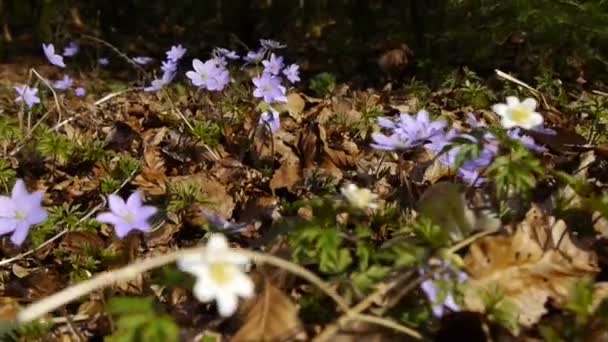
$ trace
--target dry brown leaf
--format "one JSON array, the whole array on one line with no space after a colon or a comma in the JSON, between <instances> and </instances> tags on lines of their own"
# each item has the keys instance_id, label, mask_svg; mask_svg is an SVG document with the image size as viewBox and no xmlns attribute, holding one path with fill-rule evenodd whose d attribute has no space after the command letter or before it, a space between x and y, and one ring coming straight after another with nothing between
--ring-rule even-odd
<instances>
[{"instance_id":1,"label":"dry brown leaf","mask_svg":"<svg viewBox=\"0 0 608 342\"><path fill-rule=\"evenodd\" d=\"M248 303L244 303L243 310L245 312L245 322L236 334L231 341L235 342L248 341L282 341L291 340L302 331L302 325L298 317L298 309L291 299L279 289L274 286L267 281L265 281L264 289L253 299Z\"/></svg>"},{"instance_id":2,"label":"dry brown leaf","mask_svg":"<svg viewBox=\"0 0 608 342\"><path fill-rule=\"evenodd\" d=\"M142 189L145 193L153 195L163 195L166 191L166 171L165 162L160 153L157 147L150 145L146 145L144 152L144 158L145 164L142 168L141 173L135 177L133 184Z\"/></svg>"},{"instance_id":3,"label":"dry brown leaf","mask_svg":"<svg viewBox=\"0 0 608 342\"><path fill-rule=\"evenodd\" d=\"M300 163L298 159L292 158L283 158L281 161L281 166L275 171L273 176L270 182L270 188L273 193L278 189L285 188L289 191L292 191L294 186L299 182L301 178L300 169Z\"/></svg>"},{"instance_id":4,"label":"dry brown leaf","mask_svg":"<svg viewBox=\"0 0 608 342\"><path fill-rule=\"evenodd\" d=\"M569 235L565 223L552 217L548 217L535 205L527 214L526 219L516 227L514 234L507 236L493 236L480 239L471 246L465 260L465 267L470 276L465 296L466 308L472 311L485 311L479 293L497 288L516 309L519 323L525 326L529 326L537 322L546 311L545 304L550 297L558 306L567 300L570 288L573 282L595 275L599 270L597 263L597 256L592 252L583 250L574 244Z\"/></svg>"},{"instance_id":5,"label":"dry brown leaf","mask_svg":"<svg viewBox=\"0 0 608 342\"><path fill-rule=\"evenodd\" d=\"M205 173L197 173L192 175L171 177L168 181L172 184L178 184L182 182L196 185L197 188L201 190L203 197L207 203L199 203L201 208L225 218L229 218L232 217L235 204L233 198L228 192L225 185L216 180L214 177Z\"/></svg>"},{"instance_id":6,"label":"dry brown leaf","mask_svg":"<svg viewBox=\"0 0 608 342\"><path fill-rule=\"evenodd\" d=\"M313 167L318 156L322 148L322 143L320 142L318 125L315 123L309 123L307 128L303 131L298 143L298 148L300 152L302 159L304 168L308 168Z\"/></svg>"},{"instance_id":7,"label":"dry brown leaf","mask_svg":"<svg viewBox=\"0 0 608 342\"><path fill-rule=\"evenodd\" d=\"M286 108L290 116L294 118L298 122L305 107L305 102L303 98L299 94L295 93L290 93L287 97L287 101Z\"/></svg>"}]
</instances>

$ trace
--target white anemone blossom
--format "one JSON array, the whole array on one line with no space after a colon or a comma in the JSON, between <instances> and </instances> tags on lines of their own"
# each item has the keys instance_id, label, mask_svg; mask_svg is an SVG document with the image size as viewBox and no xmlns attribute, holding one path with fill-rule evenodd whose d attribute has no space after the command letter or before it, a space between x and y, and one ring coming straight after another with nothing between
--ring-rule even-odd
<instances>
[{"instance_id":1,"label":"white anemone blossom","mask_svg":"<svg viewBox=\"0 0 608 342\"><path fill-rule=\"evenodd\" d=\"M527 98L523 101L520 101L517 97L511 96L506 98L506 103L495 104L492 108L501 118L501 125L507 129L515 127L520 127L526 129L531 129L542 124L543 122L543 118L541 114L535 111L537 104L536 100L532 98Z\"/></svg>"},{"instance_id":2,"label":"white anemone blossom","mask_svg":"<svg viewBox=\"0 0 608 342\"><path fill-rule=\"evenodd\" d=\"M374 201L379 197L368 189L364 188L360 188L356 185L351 183L341 188L341 192L342 194L350 204L353 207L362 210L368 208L373 209L377 209L377 203Z\"/></svg>"},{"instance_id":3,"label":"white anemone blossom","mask_svg":"<svg viewBox=\"0 0 608 342\"><path fill-rule=\"evenodd\" d=\"M231 316L236 310L238 306L238 297L251 297L254 293L254 282L244 273L244 269L249 263L249 258L229 248L226 238L220 234L213 234L210 238L203 253L186 255L177 261L177 265L182 270L192 274L197 278L192 293L202 302L209 302L215 299L220 314L225 317Z\"/></svg>"}]
</instances>

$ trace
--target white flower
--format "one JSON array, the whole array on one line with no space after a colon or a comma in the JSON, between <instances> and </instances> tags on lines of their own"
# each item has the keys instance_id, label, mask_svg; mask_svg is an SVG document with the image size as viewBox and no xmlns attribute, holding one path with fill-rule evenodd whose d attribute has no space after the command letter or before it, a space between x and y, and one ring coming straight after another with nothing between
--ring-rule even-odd
<instances>
[{"instance_id":1,"label":"white flower","mask_svg":"<svg viewBox=\"0 0 608 342\"><path fill-rule=\"evenodd\" d=\"M521 102L517 97L511 96L506 98L506 103L496 104L492 107L493 111L497 113L501 118L501 125L507 129L515 127L521 127L525 129L531 129L542 124L543 122L543 118L541 114L535 111L537 104L536 100L532 98L527 98Z\"/></svg>"},{"instance_id":2,"label":"white flower","mask_svg":"<svg viewBox=\"0 0 608 342\"><path fill-rule=\"evenodd\" d=\"M350 205L358 209L364 209L369 208L373 209L377 208L377 203L374 201L379 197L368 189L362 189L351 183L341 188L342 195L346 198Z\"/></svg>"},{"instance_id":3,"label":"white flower","mask_svg":"<svg viewBox=\"0 0 608 342\"><path fill-rule=\"evenodd\" d=\"M178 267L182 270L191 273L197 278L193 290L194 295L202 302L208 302L215 299L220 314L225 317L231 316L236 310L238 305L238 297L251 297L254 293L254 285L252 281L243 271L244 267L249 264L249 258L235 251L230 250L225 237L220 234L214 234L210 238L203 254L193 254L184 256L177 261Z\"/></svg>"}]
</instances>

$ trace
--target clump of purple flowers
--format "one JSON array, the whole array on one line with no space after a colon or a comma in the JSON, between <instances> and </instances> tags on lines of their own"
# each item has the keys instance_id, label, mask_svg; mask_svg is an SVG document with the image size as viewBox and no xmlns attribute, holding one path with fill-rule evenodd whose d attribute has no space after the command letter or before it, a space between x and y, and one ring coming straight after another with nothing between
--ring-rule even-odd
<instances>
[{"instance_id":1,"label":"clump of purple flowers","mask_svg":"<svg viewBox=\"0 0 608 342\"><path fill-rule=\"evenodd\" d=\"M180 60L185 54L187 50L180 44L171 47L166 53L167 59L161 63L162 76L153 80L150 86L145 87L143 91L150 92L155 92L160 90L171 83L177 74L178 64Z\"/></svg>"},{"instance_id":2,"label":"clump of purple flowers","mask_svg":"<svg viewBox=\"0 0 608 342\"><path fill-rule=\"evenodd\" d=\"M499 150L499 141L493 134L486 132L477 137L467 133L461 133L454 129L445 132L448 123L441 121L431 121L428 112L421 111L415 116L402 113L396 120L382 117L377 119L378 125L387 130L388 134L378 133L372 133L373 142L371 146L376 149L394 151L422 146L431 151L436 155L439 162L446 167L453 168L457 166L457 159L463 148L463 144L455 144L456 137L462 142L481 145L476 159L466 160L458 167L457 174L465 183L474 186L480 186L486 181L481 175L481 171L490 165ZM519 141L530 150L536 152L544 152L545 148L536 144L532 138L522 133L519 128L507 130L507 134L511 139ZM472 129L477 130L486 128L486 125L478 121L473 114L468 114L467 122Z\"/></svg>"},{"instance_id":3,"label":"clump of purple flowers","mask_svg":"<svg viewBox=\"0 0 608 342\"><path fill-rule=\"evenodd\" d=\"M222 91L230 81L229 71L225 68L224 60L217 58L212 58L204 62L198 59L194 59L192 65L194 70L186 72L186 75L191 81L193 85L210 91Z\"/></svg>"},{"instance_id":4,"label":"clump of purple flowers","mask_svg":"<svg viewBox=\"0 0 608 342\"><path fill-rule=\"evenodd\" d=\"M422 145L434 139L441 138L444 134L444 129L448 124L444 121L439 121L431 122L428 111L419 111L415 117L404 113L400 114L396 120L392 120L387 118L378 118L377 123L382 127L389 131L389 135L378 133L373 133L371 138L375 141L370 145L376 149L385 150L391 150L406 149Z\"/></svg>"},{"instance_id":5,"label":"clump of purple flowers","mask_svg":"<svg viewBox=\"0 0 608 342\"><path fill-rule=\"evenodd\" d=\"M444 315L446 308L453 312L460 312L460 307L456 302L454 295L457 286L465 282L468 278L467 274L457 270L452 266L442 262L439 270L435 272L429 277L429 270L420 269L421 276L428 278L419 285L431 304L432 312L435 317L440 318Z\"/></svg>"}]
</instances>

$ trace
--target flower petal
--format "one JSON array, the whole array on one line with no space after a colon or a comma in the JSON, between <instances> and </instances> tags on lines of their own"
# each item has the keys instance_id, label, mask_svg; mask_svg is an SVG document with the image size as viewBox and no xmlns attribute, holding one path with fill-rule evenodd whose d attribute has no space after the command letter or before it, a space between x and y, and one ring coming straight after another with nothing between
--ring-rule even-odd
<instances>
[{"instance_id":1,"label":"flower petal","mask_svg":"<svg viewBox=\"0 0 608 342\"><path fill-rule=\"evenodd\" d=\"M528 125L527 129L531 129L542 124L543 122L543 117L540 113L536 112L532 112L529 118Z\"/></svg>"},{"instance_id":2,"label":"flower petal","mask_svg":"<svg viewBox=\"0 0 608 342\"><path fill-rule=\"evenodd\" d=\"M216 297L218 310L220 314L224 317L228 317L232 315L236 310L238 306L238 297L234 294L230 292L219 292Z\"/></svg>"},{"instance_id":3,"label":"flower petal","mask_svg":"<svg viewBox=\"0 0 608 342\"><path fill-rule=\"evenodd\" d=\"M10 232L14 231L17 226L18 222L16 219L12 218L0 218L0 235L4 235Z\"/></svg>"},{"instance_id":4,"label":"flower petal","mask_svg":"<svg viewBox=\"0 0 608 342\"><path fill-rule=\"evenodd\" d=\"M24 182L22 179L17 179L17 180L14 185L12 190L11 195L13 202L17 205L28 203L29 195Z\"/></svg>"},{"instance_id":5,"label":"flower petal","mask_svg":"<svg viewBox=\"0 0 608 342\"><path fill-rule=\"evenodd\" d=\"M112 194L108 196L108 201L110 210L115 214L122 217L130 213L127 206L125 202L120 196L113 194Z\"/></svg>"},{"instance_id":6,"label":"flower petal","mask_svg":"<svg viewBox=\"0 0 608 342\"><path fill-rule=\"evenodd\" d=\"M496 104L492 106L492 110L497 114L502 117L506 116L507 115L508 107L506 104Z\"/></svg>"},{"instance_id":7,"label":"flower petal","mask_svg":"<svg viewBox=\"0 0 608 342\"><path fill-rule=\"evenodd\" d=\"M134 191L129 197L127 200L126 205L130 212L136 212L142 205L142 195L140 191Z\"/></svg>"},{"instance_id":8,"label":"flower petal","mask_svg":"<svg viewBox=\"0 0 608 342\"><path fill-rule=\"evenodd\" d=\"M113 225L115 225L113 226L126 224L126 223L123 218L118 216L112 212L105 212L97 215L96 220L101 223L104 223Z\"/></svg>"},{"instance_id":9,"label":"flower petal","mask_svg":"<svg viewBox=\"0 0 608 342\"><path fill-rule=\"evenodd\" d=\"M534 112L536 109L537 105L537 101L533 98L526 98L522 103L521 101L521 106L525 107L527 109L532 112Z\"/></svg>"},{"instance_id":10,"label":"flower petal","mask_svg":"<svg viewBox=\"0 0 608 342\"><path fill-rule=\"evenodd\" d=\"M43 223L48 218L48 214L47 213L42 207L39 206L35 208L31 208L27 213L26 218L27 223L34 225Z\"/></svg>"},{"instance_id":11,"label":"flower petal","mask_svg":"<svg viewBox=\"0 0 608 342\"><path fill-rule=\"evenodd\" d=\"M29 229L30 225L26 222L22 221L23 222L18 223L13 234L10 239L12 243L18 246L20 246L25 240L29 231Z\"/></svg>"},{"instance_id":12,"label":"flower petal","mask_svg":"<svg viewBox=\"0 0 608 342\"><path fill-rule=\"evenodd\" d=\"M123 238L133 229L132 225L126 223L123 223L115 225L115 232L118 238L122 239Z\"/></svg>"},{"instance_id":13,"label":"flower petal","mask_svg":"<svg viewBox=\"0 0 608 342\"><path fill-rule=\"evenodd\" d=\"M208 255L209 254L214 254L217 252L224 252L228 250L229 248L228 243L224 235L220 234L214 234L212 235L211 235L206 246Z\"/></svg>"},{"instance_id":14,"label":"flower petal","mask_svg":"<svg viewBox=\"0 0 608 342\"><path fill-rule=\"evenodd\" d=\"M253 281L245 274L241 272L235 274L232 282L230 288L233 292L239 296L244 298L248 298L254 295L255 287Z\"/></svg>"},{"instance_id":15,"label":"flower petal","mask_svg":"<svg viewBox=\"0 0 608 342\"><path fill-rule=\"evenodd\" d=\"M210 285L206 278L200 277L196 277L198 278L193 288L193 294L199 301L204 302L208 302L214 299L216 290L214 286Z\"/></svg>"},{"instance_id":16,"label":"flower petal","mask_svg":"<svg viewBox=\"0 0 608 342\"><path fill-rule=\"evenodd\" d=\"M520 100L516 97L514 96L510 96L506 98L506 100L507 106L512 107L510 108L518 106L520 104Z\"/></svg>"}]
</instances>

